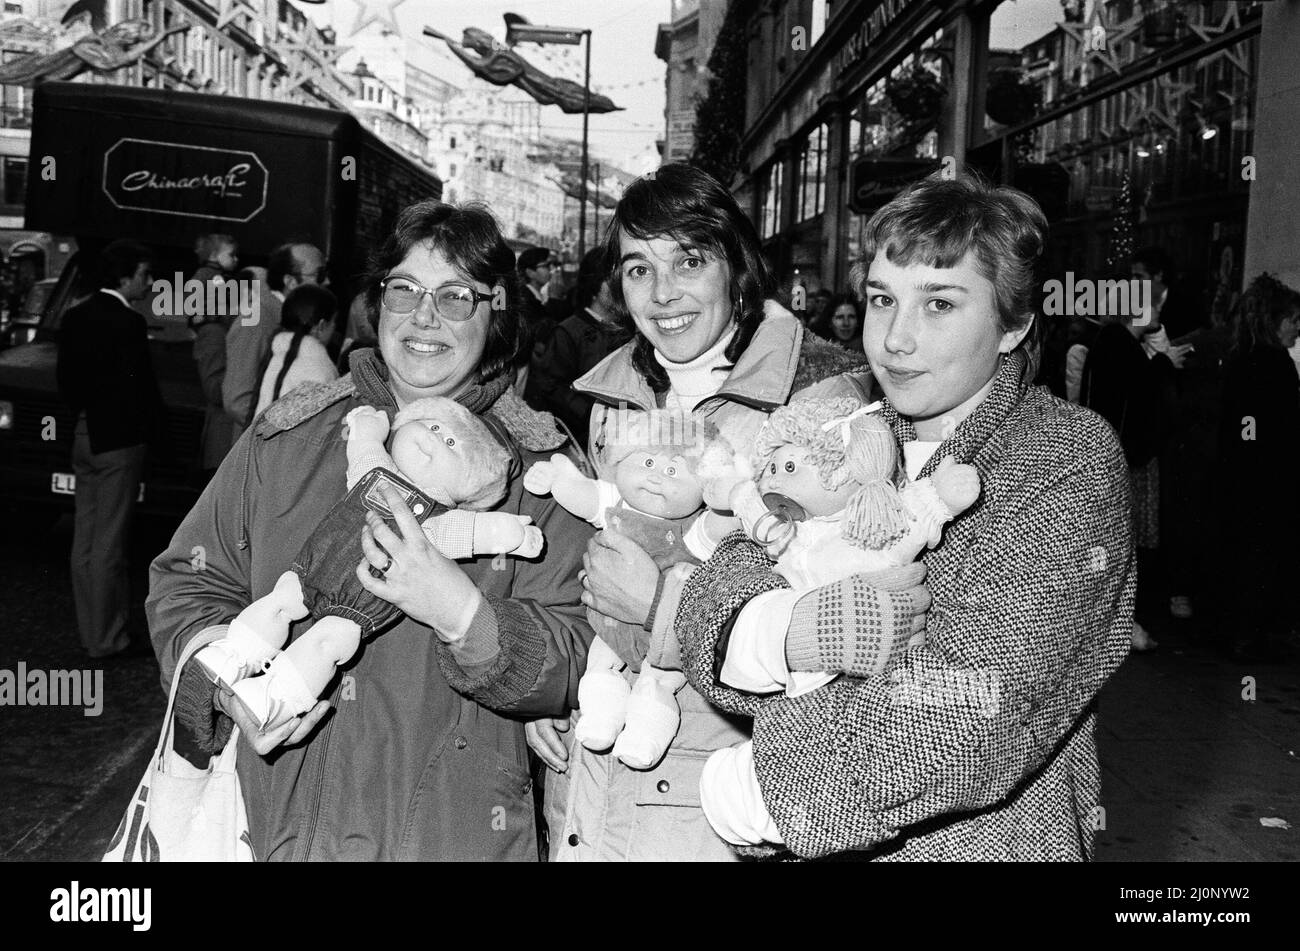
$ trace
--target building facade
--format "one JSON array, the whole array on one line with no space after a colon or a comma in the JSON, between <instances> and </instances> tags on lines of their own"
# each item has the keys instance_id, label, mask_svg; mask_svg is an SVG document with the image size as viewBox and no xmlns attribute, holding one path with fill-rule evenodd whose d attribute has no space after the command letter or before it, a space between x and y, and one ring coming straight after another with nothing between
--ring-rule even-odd
<instances>
[{"instance_id":1,"label":"building facade","mask_svg":"<svg viewBox=\"0 0 1300 951\"><path fill-rule=\"evenodd\" d=\"M1165 244L1207 303L1216 298L1215 282L1241 283L1251 179L1242 175L1255 151L1255 92L1271 38L1262 28L1264 8L1294 6L1239 0L1174 3L1169 0L1041 0L1013 5L988 0L732 0L745 6L749 55L743 166L732 188L754 217L783 282L845 289L870 214L908 181L944 169L970 168L1035 195L1053 224L1049 267L1101 275L1108 267L1109 235L1118 213L1136 218L1138 244ZM1049 25L1040 36L1012 47L997 42L1015 11L1040 5ZM1116 207L1125 181L1134 197L1131 208Z\"/></svg>"},{"instance_id":2,"label":"building facade","mask_svg":"<svg viewBox=\"0 0 1300 951\"><path fill-rule=\"evenodd\" d=\"M665 133L661 156L664 163L688 160L694 151L697 98L707 89L709 57L720 32L727 9L727 0L672 0L671 22L659 25L656 40L655 55L666 63L665 94Z\"/></svg>"}]
</instances>

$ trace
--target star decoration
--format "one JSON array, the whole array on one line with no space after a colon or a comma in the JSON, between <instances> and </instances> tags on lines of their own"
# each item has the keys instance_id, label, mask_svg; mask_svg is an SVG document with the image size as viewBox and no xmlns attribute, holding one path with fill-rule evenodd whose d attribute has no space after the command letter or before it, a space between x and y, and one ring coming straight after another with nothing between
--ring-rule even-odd
<instances>
[{"instance_id":1,"label":"star decoration","mask_svg":"<svg viewBox=\"0 0 1300 951\"><path fill-rule=\"evenodd\" d=\"M1059 23L1060 28L1078 43L1083 67L1081 74L1081 85L1086 85L1086 67L1093 58L1099 60L1115 74L1120 74L1123 68L1117 53L1119 44L1130 37L1141 28L1142 17L1138 13L1122 23L1107 27L1103 21L1102 9L1098 5L1090 22L1070 23ZM1101 38L1101 43L1094 42L1094 37Z\"/></svg>"},{"instance_id":2,"label":"star decoration","mask_svg":"<svg viewBox=\"0 0 1300 951\"><path fill-rule=\"evenodd\" d=\"M1229 5L1221 22L1216 26L1204 24L1189 24L1189 29L1203 41L1208 41L1240 26L1239 12L1235 3ZM1200 69L1208 69L1211 64L1221 58L1227 60L1244 75L1250 76L1249 68L1238 53L1239 43L1223 48L1198 60L1196 66Z\"/></svg>"},{"instance_id":3,"label":"star decoration","mask_svg":"<svg viewBox=\"0 0 1300 951\"><path fill-rule=\"evenodd\" d=\"M407 0L354 0L360 8L352 29L350 36L355 36L372 23L376 22L391 29L393 33L401 34L401 30L395 19L396 8L400 6ZM386 15L378 12L384 5L387 9Z\"/></svg>"},{"instance_id":4,"label":"star decoration","mask_svg":"<svg viewBox=\"0 0 1300 951\"><path fill-rule=\"evenodd\" d=\"M281 58L289 68L286 83L282 90L286 94L310 80L320 80L323 76L323 70L319 63L312 62L306 53L314 51L303 42L287 40L274 43L272 48Z\"/></svg>"},{"instance_id":5,"label":"star decoration","mask_svg":"<svg viewBox=\"0 0 1300 951\"><path fill-rule=\"evenodd\" d=\"M1178 128L1177 117L1181 110L1184 98L1195 87L1189 83L1177 82L1163 75L1156 81L1156 102L1147 111L1146 116L1159 121L1176 133Z\"/></svg>"}]
</instances>

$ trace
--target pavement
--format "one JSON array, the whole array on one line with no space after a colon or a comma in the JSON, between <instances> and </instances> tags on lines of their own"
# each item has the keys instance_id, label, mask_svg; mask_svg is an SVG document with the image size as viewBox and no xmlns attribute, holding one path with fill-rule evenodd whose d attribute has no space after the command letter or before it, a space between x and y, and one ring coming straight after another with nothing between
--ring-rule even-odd
<instances>
[{"instance_id":1,"label":"pavement","mask_svg":"<svg viewBox=\"0 0 1300 951\"><path fill-rule=\"evenodd\" d=\"M1101 861L1296 861L1300 850L1300 665L1231 663L1192 640L1196 623L1157 621L1148 624L1161 646L1151 653L1130 656L1101 693L1099 738L1104 812L1097 815L1097 858ZM82 707L0 706L0 861L95 861L103 854L156 745L165 702L155 660L145 657L105 664L87 660L77 642L67 563L71 534L70 518L51 519L40 512L0 512L0 578L0 617L6 619L0 641L0 670L15 670L21 660L29 669L103 671L103 709L99 716L85 716ZM135 629L143 634L147 561L166 544L172 525L146 522L137 528L131 555Z\"/></svg>"}]
</instances>

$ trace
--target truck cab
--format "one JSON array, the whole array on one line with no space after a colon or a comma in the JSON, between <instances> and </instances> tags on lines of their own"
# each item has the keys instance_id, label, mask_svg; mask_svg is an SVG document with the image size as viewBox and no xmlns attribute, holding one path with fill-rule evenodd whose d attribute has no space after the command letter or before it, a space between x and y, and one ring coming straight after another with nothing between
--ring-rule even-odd
<instances>
[{"instance_id":1,"label":"truck cab","mask_svg":"<svg viewBox=\"0 0 1300 951\"><path fill-rule=\"evenodd\" d=\"M176 285L193 274L195 238L202 233L229 233L239 242L240 265L264 265L271 249L290 241L313 243L326 255L330 284L340 302L340 328L371 249L386 237L401 209L418 200L441 197L442 183L433 173L378 141L349 114L282 103L126 87L51 82L41 85L34 94L25 226L33 231L72 236L78 249L51 284L43 281L33 340L0 351L0 497L21 503L71 508L74 489L70 453L75 420L59 397L56 374L59 335L66 310L97 289L85 278L99 249L112 240L130 237L154 252L155 295L137 306L148 322L152 364L167 412L166 439L150 451L140 497L141 512L180 517L202 491L201 442L205 404L192 351L194 335L187 317L162 297L180 300Z\"/></svg>"}]
</instances>

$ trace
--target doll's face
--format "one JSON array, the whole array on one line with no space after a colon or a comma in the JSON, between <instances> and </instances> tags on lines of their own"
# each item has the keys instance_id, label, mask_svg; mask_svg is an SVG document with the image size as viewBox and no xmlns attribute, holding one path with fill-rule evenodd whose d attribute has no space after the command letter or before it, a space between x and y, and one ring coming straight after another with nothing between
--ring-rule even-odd
<instances>
[{"instance_id":1,"label":"doll's face","mask_svg":"<svg viewBox=\"0 0 1300 951\"><path fill-rule=\"evenodd\" d=\"M394 462L403 475L423 491L436 496L455 495L455 487L461 482L466 463L464 455L465 440L452 423L437 419L408 421L397 429L392 442L392 455ZM438 487L444 491L435 492L430 487Z\"/></svg>"},{"instance_id":2,"label":"doll's face","mask_svg":"<svg viewBox=\"0 0 1300 951\"><path fill-rule=\"evenodd\" d=\"M783 495L799 503L810 516L825 516L840 512L860 486L851 480L835 490L828 490L821 483L816 466L806 460L806 449L787 443L777 449L759 475L759 488L761 495L771 492Z\"/></svg>"},{"instance_id":3,"label":"doll's face","mask_svg":"<svg viewBox=\"0 0 1300 951\"><path fill-rule=\"evenodd\" d=\"M641 450L632 453L620 462L615 471L615 483L626 504L646 514L664 518L681 518L690 515L701 507L703 500L701 483L689 469L682 455L670 453L657 453Z\"/></svg>"}]
</instances>

